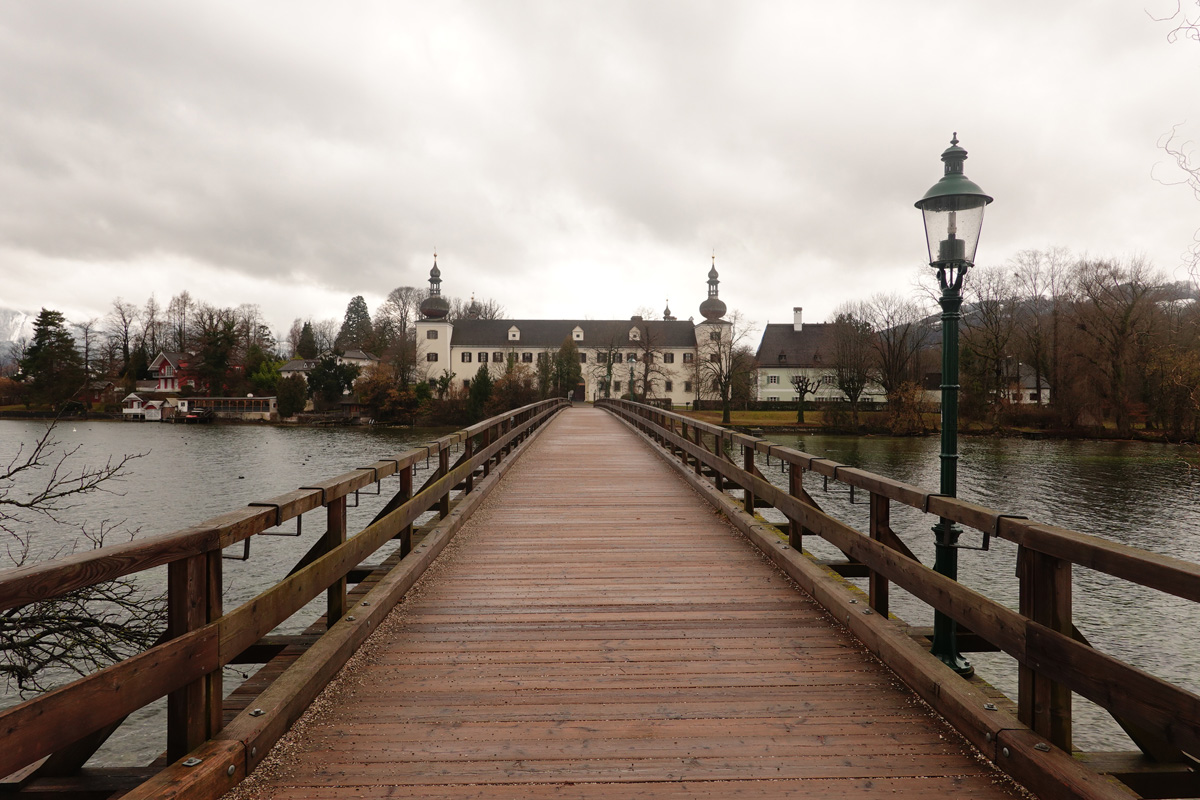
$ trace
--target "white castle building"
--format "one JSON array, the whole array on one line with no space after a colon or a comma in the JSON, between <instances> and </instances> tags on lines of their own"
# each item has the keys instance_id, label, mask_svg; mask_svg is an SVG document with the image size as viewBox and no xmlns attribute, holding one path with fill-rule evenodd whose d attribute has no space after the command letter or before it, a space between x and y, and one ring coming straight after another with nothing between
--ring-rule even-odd
<instances>
[{"instance_id":1,"label":"white castle building","mask_svg":"<svg viewBox=\"0 0 1200 800\"><path fill-rule=\"evenodd\" d=\"M574 389L577 401L605 396L605 385L610 379L613 398L629 392L631 378L636 394L680 405L697 398L698 381L705 379L696 359L717 356L705 350L729 338L731 324L725 320L726 306L718 297L718 276L714 260L708 275L708 296L699 307L703 320L698 323L673 317L668 304L661 320L646 320L637 315L627 320L591 320L479 319L469 311L465 319L449 321L449 304L441 293L441 273L435 259L430 274L430 294L420 305L420 319L416 322L417 359L429 380L449 373L456 384L467 387L482 363L495 379L504 373L510 353L517 362L534 369L539 359L553 357L567 338L573 341L579 353L583 382Z\"/></svg>"}]
</instances>

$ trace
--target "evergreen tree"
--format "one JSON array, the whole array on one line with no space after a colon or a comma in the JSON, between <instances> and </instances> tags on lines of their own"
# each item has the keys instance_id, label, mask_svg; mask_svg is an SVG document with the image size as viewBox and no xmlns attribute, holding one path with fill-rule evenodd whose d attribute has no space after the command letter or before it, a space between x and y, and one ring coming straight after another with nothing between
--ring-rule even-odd
<instances>
[{"instance_id":1,"label":"evergreen tree","mask_svg":"<svg viewBox=\"0 0 1200 800\"><path fill-rule=\"evenodd\" d=\"M82 360L66 327L65 318L61 312L42 308L33 325L33 337L20 362L21 371L31 383L31 396L34 401L58 406L69 399L82 387L85 377Z\"/></svg>"},{"instance_id":2,"label":"evergreen tree","mask_svg":"<svg viewBox=\"0 0 1200 800\"><path fill-rule=\"evenodd\" d=\"M350 349L360 349L367 350L371 345L373 337L373 328L371 318L364 299L361 295L353 297L347 307L342 325L336 339L336 347L343 351Z\"/></svg>"},{"instance_id":3,"label":"evergreen tree","mask_svg":"<svg viewBox=\"0 0 1200 800\"><path fill-rule=\"evenodd\" d=\"M566 397L569 391L575 389L578 384L582 382L582 369L578 349L572 337L568 336L564 340L556 355L555 362L554 376L556 387L555 395L559 397Z\"/></svg>"},{"instance_id":4,"label":"evergreen tree","mask_svg":"<svg viewBox=\"0 0 1200 800\"><path fill-rule=\"evenodd\" d=\"M359 368L352 364L338 364L336 358L329 356L322 358L309 374L308 379L309 394L313 397L320 409L324 410L340 402L344 393L350 390L359 374Z\"/></svg>"},{"instance_id":5,"label":"evergreen tree","mask_svg":"<svg viewBox=\"0 0 1200 800\"><path fill-rule=\"evenodd\" d=\"M290 417L303 410L306 404L308 388L304 377L298 374L293 374L286 378L279 380L277 386L277 407L280 417Z\"/></svg>"},{"instance_id":6,"label":"evergreen tree","mask_svg":"<svg viewBox=\"0 0 1200 800\"><path fill-rule=\"evenodd\" d=\"M484 419L487 404L491 397L493 389L493 382L486 364L481 364L474 377L469 388L467 407L468 418L472 423Z\"/></svg>"},{"instance_id":7,"label":"evergreen tree","mask_svg":"<svg viewBox=\"0 0 1200 800\"><path fill-rule=\"evenodd\" d=\"M294 356L304 359L312 359L317 357L318 349L315 336L311 322L305 321L302 327Z\"/></svg>"}]
</instances>

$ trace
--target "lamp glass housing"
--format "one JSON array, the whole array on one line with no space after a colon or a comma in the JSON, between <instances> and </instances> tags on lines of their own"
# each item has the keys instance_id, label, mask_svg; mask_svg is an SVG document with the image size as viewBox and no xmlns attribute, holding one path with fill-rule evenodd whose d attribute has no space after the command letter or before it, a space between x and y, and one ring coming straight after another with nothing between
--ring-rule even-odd
<instances>
[{"instance_id":1,"label":"lamp glass housing","mask_svg":"<svg viewBox=\"0 0 1200 800\"><path fill-rule=\"evenodd\" d=\"M923 214L926 233L929 263L936 265L954 261L964 261L973 265L983 220L985 206L991 198L976 194L946 195L923 199L919 204Z\"/></svg>"}]
</instances>

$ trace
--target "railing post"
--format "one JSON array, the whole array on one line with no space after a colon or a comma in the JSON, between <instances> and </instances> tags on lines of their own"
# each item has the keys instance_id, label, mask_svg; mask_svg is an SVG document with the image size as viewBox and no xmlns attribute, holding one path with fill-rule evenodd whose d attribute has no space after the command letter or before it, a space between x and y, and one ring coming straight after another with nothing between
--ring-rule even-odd
<instances>
[{"instance_id":1,"label":"railing post","mask_svg":"<svg viewBox=\"0 0 1200 800\"><path fill-rule=\"evenodd\" d=\"M870 513L869 532L872 539L882 543L885 539L885 532L890 528L890 501L887 496L870 492ZM869 601L871 608L886 619L889 612L889 582L886 577L873 570L869 574Z\"/></svg>"},{"instance_id":2,"label":"railing post","mask_svg":"<svg viewBox=\"0 0 1200 800\"><path fill-rule=\"evenodd\" d=\"M413 465L409 464L399 471L400 488L399 492L405 503L412 498L413 490ZM411 523L399 532L401 559L411 551L413 527Z\"/></svg>"},{"instance_id":3,"label":"railing post","mask_svg":"<svg viewBox=\"0 0 1200 800\"><path fill-rule=\"evenodd\" d=\"M713 451L717 461L724 461L723 444L723 436L720 432L714 435L714 444ZM714 477L716 487L718 491L724 492L724 477L722 473L714 467L715 476Z\"/></svg>"},{"instance_id":4,"label":"railing post","mask_svg":"<svg viewBox=\"0 0 1200 800\"><path fill-rule=\"evenodd\" d=\"M464 443L464 463L469 462L474 452L474 436L468 436ZM474 468L472 468L468 473L464 483L464 494L469 494L473 489Z\"/></svg>"},{"instance_id":5,"label":"railing post","mask_svg":"<svg viewBox=\"0 0 1200 800\"><path fill-rule=\"evenodd\" d=\"M486 450L492 442L493 438L493 426L489 426L483 433L483 448ZM483 462L483 473L484 477L490 476L490 471L492 458L496 458L496 456L491 456Z\"/></svg>"},{"instance_id":6,"label":"railing post","mask_svg":"<svg viewBox=\"0 0 1200 800\"><path fill-rule=\"evenodd\" d=\"M208 586L207 570L208 558L207 553L200 553L168 563L168 628L169 638L179 637L206 624L208 612L207 590ZM167 737L168 761L175 761L205 741L209 722L206 700L207 678L202 678L168 694Z\"/></svg>"},{"instance_id":7,"label":"railing post","mask_svg":"<svg viewBox=\"0 0 1200 800\"><path fill-rule=\"evenodd\" d=\"M347 506L346 495L333 500L326 506L327 516L327 529L324 537L323 550L327 554L346 541L347 525ZM346 593L347 583L345 575L327 588L327 610L326 621L327 627L331 627L346 614Z\"/></svg>"},{"instance_id":8,"label":"railing post","mask_svg":"<svg viewBox=\"0 0 1200 800\"><path fill-rule=\"evenodd\" d=\"M743 445L743 469L747 474L747 478L744 482L744 509L747 514L754 515L754 496L751 486L751 480L753 476L755 462L754 458L755 452L753 446L749 446Z\"/></svg>"},{"instance_id":9,"label":"railing post","mask_svg":"<svg viewBox=\"0 0 1200 800\"><path fill-rule=\"evenodd\" d=\"M211 623L219 619L223 614L223 559L221 550L207 552L207 585L206 589L207 611L207 622ZM219 668L208 674L206 684L208 718L207 737L212 737L223 728L223 670Z\"/></svg>"},{"instance_id":10,"label":"railing post","mask_svg":"<svg viewBox=\"0 0 1200 800\"><path fill-rule=\"evenodd\" d=\"M1021 546L1018 550L1018 572L1020 579L1019 611L1031 620L1069 637L1073 635L1071 584L1071 563ZM1071 753L1072 726L1071 713L1071 692L1067 687L1037 673L1033 668L1019 664L1018 709L1019 719L1059 748Z\"/></svg>"},{"instance_id":11,"label":"railing post","mask_svg":"<svg viewBox=\"0 0 1200 800\"><path fill-rule=\"evenodd\" d=\"M789 494L793 497L798 498L802 497L802 481L803 471L794 463L788 462ZM789 545L799 553L803 553L803 526L799 520L789 518Z\"/></svg>"},{"instance_id":12,"label":"railing post","mask_svg":"<svg viewBox=\"0 0 1200 800\"><path fill-rule=\"evenodd\" d=\"M693 426L695 442L702 451L703 449L702 429L697 425ZM702 460L700 456L696 456L695 459L694 470L697 477L702 476Z\"/></svg>"},{"instance_id":13,"label":"railing post","mask_svg":"<svg viewBox=\"0 0 1200 800\"><path fill-rule=\"evenodd\" d=\"M450 494L453 487L447 486L446 493L439 499L439 510L440 518L445 518L449 516L450 510ZM449 472L449 451L443 447L439 451L439 477L444 478Z\"/></svg>"}]
</instances>

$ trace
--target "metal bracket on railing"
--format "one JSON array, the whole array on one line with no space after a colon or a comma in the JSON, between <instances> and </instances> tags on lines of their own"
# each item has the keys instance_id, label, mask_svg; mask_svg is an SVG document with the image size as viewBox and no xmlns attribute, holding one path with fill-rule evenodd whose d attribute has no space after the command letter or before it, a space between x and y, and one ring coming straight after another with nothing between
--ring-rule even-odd
<instances>
[{"instance_id":1,"label":"metal bracket on railing","mask_svg":"<svg viewBox=\"0 0 1200 800\"><path fill-rule=\"evenodd\" d=\"M302 514L297 514L296 519L297 525L295 533L271 533L267 531L263 531L258 535L269 536L279 536L295 538L301 536L302 532ZM262 502L253 502L247 505L261 507L273 507L276 511L276 521L274 527L278 527L282 524L281 515L281 510L278 504ZM314 490L320 487L299 487L302 489ZM322 488L322 499L324 502L324 491Z\"/></svg>"},{"instance_id":2,"label":"metal bracket on railing","mask_svg":"<svg viewBox=\"0 0 1200 800\"><path fill-rule=\"evenodd\" d=\"M231 555L226 555L222 550L221 558L228 560L248 561L250 556L250 538L248 535L243 541L243 552L241 556Z\"/></svg>"},{"instance_id":3,"label":"metal bracket on railing","mask_svg":"<svg viewBox=\"0 0 1200 800\"><path fill-rule=\"evenodd\" d=\"M371 470L373 474L374 482L376 486L376 491L370 494L378 495L381 493L380 488L380 480L378 477L378 470L373 467L364 467L360 468L356 468L362 471ZM356 499L357 497L357 490L356 492Z\"/></svg>"}]
</instances>

